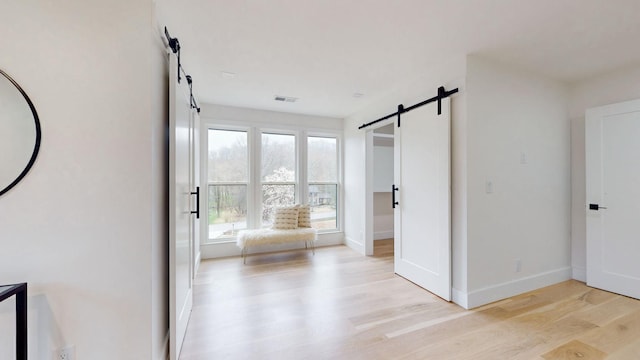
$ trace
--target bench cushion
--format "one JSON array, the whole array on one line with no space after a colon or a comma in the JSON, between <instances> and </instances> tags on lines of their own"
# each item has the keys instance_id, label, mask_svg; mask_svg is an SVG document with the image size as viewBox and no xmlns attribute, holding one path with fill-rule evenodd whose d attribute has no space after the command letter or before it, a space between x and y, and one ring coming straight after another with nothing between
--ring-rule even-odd
<instances>
[{"instance_id":1,"label":"bench cushion","mask_svg":"<svg viewBox=\"0 0 640 360\"><path fill-rule=\"evenodd\" d=\"M236 244L242 249L252 246L270 244L279 244L302 241L317 241L317 230L313 228L298 228L291 230L267 229L243 230L238 233Z\"/></svg>"}]
</instances>

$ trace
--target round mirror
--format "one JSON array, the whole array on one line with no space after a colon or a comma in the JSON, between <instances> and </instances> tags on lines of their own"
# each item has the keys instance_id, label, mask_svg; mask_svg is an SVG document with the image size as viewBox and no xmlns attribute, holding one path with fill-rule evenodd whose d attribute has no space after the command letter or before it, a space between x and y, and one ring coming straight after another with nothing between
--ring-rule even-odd
<instances>
[{"instance_id":1,"label":"round mirror","mask_svg":"<svg viewBox=\"0 0 640 360\"><path fill-rule=\"evenodd\" d=\"M30 99L19 85L5 72L0 69L0 195L4 194L17 184L27 173L34 163L40 147L41 131L38 115Z\"/></svg>"}]
</instances>

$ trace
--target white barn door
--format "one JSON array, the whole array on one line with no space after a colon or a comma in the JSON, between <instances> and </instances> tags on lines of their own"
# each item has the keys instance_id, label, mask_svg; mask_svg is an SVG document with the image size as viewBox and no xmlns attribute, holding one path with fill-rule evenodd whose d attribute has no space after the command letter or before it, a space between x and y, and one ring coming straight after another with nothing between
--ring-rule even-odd
<instances>
[{"instance_id":1,"label":"white barn door","mask_svg":"<svg viewBox=\"0 0 640 360\"><path fill-rule=\"evenodd\" d=\"M192 187L190 183L190 127L191 119L190 94L186 79L182 79L181 83L177 82L178 70L177 59L174 54L170 54L169 93L169 230L169 290L170 360L178 360L192 308L192 297L193 245L191 211L191 191Z\"/></svg>"},{"instance_id":2,"label":"white barn door","mask_svg":"<svg viewBox=\"0 0 640 360\"><path fill-rule=\"evenodd\" d=\"M396 273L448 301L451 299L451 251L450 228L450 99L446 98L442 100L442 115L437 115L437 102L433 102L401 115L401 126L396 128L394 142L394 159L395 185L398 189L395 193L395 198L398 203L395 208L394 242L395 268Z\"/></svg>"},{"instance_id":3,"label":"white barn door","mask_svg":"<svg viewBox=\"0 0 640 360\"><path fill-rule=\"evenodd\" d=\"M640 264L638 258L640 248L640 100L636 100L587 110L586 118L586 185L587 259L587 285L640 299Z\"/></svg>"}]
</instances>

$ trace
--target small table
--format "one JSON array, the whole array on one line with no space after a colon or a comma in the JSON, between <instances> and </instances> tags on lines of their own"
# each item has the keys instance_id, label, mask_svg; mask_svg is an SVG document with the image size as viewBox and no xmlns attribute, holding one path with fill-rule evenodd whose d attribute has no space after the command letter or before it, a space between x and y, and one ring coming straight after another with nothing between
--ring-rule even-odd
<instances>
[{"instance_id":1,"label":"small table","mask_svg":"<svg viewBox=\"0 0 640 360\"><path fill-rule=\"evenodd\" d=\"M0 302L1 302L14 295L16 296L16 360L27 360L27 283L19 283L21 284L5 285L0 285Z\"/></svg>"}]
</instances>

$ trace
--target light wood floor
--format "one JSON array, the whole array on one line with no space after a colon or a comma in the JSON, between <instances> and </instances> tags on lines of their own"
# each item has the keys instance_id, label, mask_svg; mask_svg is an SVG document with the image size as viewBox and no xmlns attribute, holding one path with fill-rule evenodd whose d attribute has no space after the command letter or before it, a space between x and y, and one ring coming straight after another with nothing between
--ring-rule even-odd
<instances>
[{"instance_id":1,"label":"light wood floor","mask_svg":"<svg viewBox=\"0 0 640 360\"><path fill-rule=\"evenodd\" d=\"M180 359L492 359L619 359L629 360L640 359L640 301L590 288L577 281L568 281L469 311L442 300L393 273L393 257L388 244L376 257L364 257L344 246L318 248L314 256L305 250L250 256L244 266L239 258L203 261L194 286L194 306Z\"/></svg>"}]
</instances>

